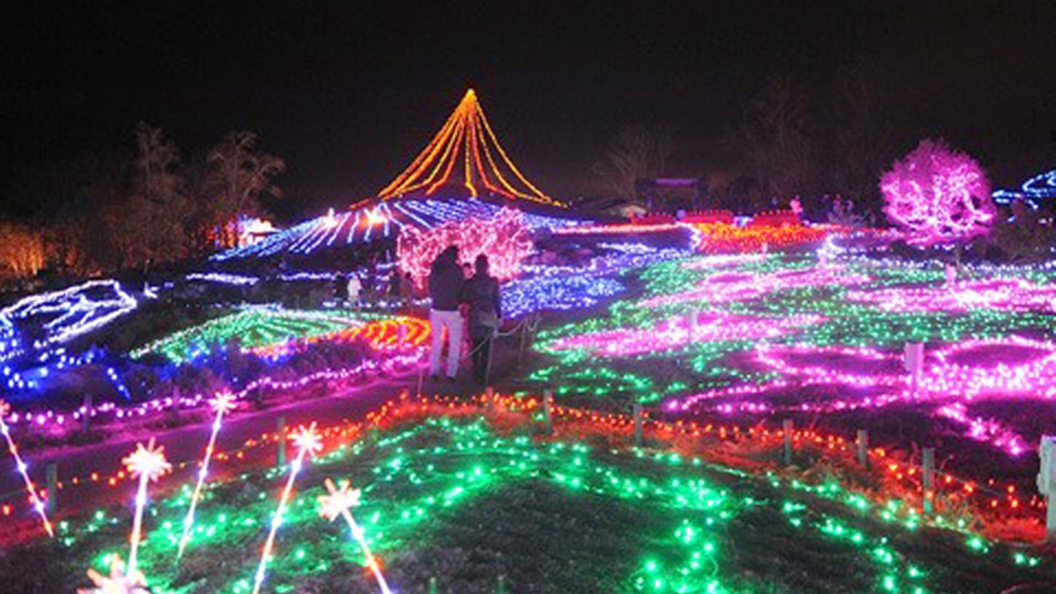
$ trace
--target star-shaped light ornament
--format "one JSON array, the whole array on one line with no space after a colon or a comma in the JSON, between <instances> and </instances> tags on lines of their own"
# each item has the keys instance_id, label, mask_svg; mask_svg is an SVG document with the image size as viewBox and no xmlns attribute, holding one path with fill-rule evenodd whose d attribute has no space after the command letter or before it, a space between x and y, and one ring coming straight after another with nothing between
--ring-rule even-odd
<instances>
[{"instance_id":1,"label":"star-shaped light ornament","mask_svg":"<svg viewBox=\"0 0 1056 594\"><path fill-rule=\"evenodd\" d=\"M78 589L78 594L151 594L147 588L144 575L140 571L135 571L130 575L126 575L124 562L119 555L115 554L109 557L109 575L102 575L93 568L88 569L87 575L96 587L88 589Z\"/></svg>"},{"instance_id":2,"label":"star-shaped light ornament","mask_svg":"<svg viewBox=\"0 0 1056 594\"><path fill-rule=\"evenodd\" d=\"M150 481L155 482L162 476L171 470L171 465L167 462L164 452L164 446L155 447L155 439L151 438L146 448L141 443L137 443L137 449L123 460L129 473L134 477L145 477Z\"/></svg>"},{"instance_id":3,"label":"star-shaped light ornament","mask_svg":"<svg viewBox=\"0 0 1056 594\"><path fill-rule=\"evenodd\" d=\"M360 489L351 489L349 480L343 480L337 485L328 477L324 484L330 494L318 497L320 505L320 515L332 521L347 511L359 506L361 493Z\"/></svg>"},{"instance_id":4,"label":"star-shaped light ornament","mask_svg":"<svg viewBox=\"0 0 1056 594\"><path fill-rule=\"evenodd\" d=\"M322 439L317 430L317 423L314 422L308 427L301 426L291 434L291 438L299 450L311 455L315 455L322 450Z\"/></svg>"},{"instance_id":5,"label":"star-shaped light ornament","mask_svg":"<svg viewBox=\"0 0 1056 594\"><path fill-rule=\"evenodd\" d=\"M235 408L235 397L232 393L218 393L210 402L210 404L214 412L218 415L226 414Z\"/></svg>"},{"instance_id":6,"label":"star-shaped light ornament","mask_svg":"<svg viewBox=\"0 0 1056 594\"><path fill-rule=\"evenodd\" d=\"M338 517L343 517L350 528L353 536L361 548L367 561L366 565L375 576L382 594L392 594L378 562L372 553L363 530L354 519L351 513L351 508L359 506L361 493L360 489L352 489L348 480L342 480L338 486L331 479L327 478L324 483L330 495L319 496L320 507L320 514L332 521Z\"/></svg>"}]
</instances>

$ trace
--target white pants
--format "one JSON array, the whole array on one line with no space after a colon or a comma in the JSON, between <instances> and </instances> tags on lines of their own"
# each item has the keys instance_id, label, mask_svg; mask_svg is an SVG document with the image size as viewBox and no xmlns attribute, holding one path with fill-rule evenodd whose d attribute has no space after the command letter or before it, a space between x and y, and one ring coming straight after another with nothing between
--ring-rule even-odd
<instances>
[{"instance_id":1,"label":"white pants","mask_svg":"<svg viewBox=\"0 0 1056 594\"><path fill-rule=\"evenodd\" d=\"M432 334L432 347L430 359L430 375L436 375L440 372L441 354L443 347L443 329L447 327L448 342L449 343L446 377L456 377L462 347L463 319L459 311L441 311L430 309L430 319Z\"/></svg>"}]
</instances>

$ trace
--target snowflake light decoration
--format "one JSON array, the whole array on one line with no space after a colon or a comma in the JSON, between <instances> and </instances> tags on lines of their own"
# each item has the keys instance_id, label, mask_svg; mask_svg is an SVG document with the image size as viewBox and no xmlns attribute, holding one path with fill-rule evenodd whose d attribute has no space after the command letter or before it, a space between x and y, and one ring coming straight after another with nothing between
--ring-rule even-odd
<instances>
[{"instance_id":1,"label":"snowflake light decoration","mask_svg":"<svg viewBox=\"0 0 1056 594\"><path fill-rule=\"evenodd\" d=\"M337 485L330 479L326 478L325 485L330 494L318 497L320 505L320 515L332 521L347 511L359 506L361 493L360 489L351 489L349 481L343 480Z\"/></svg>"},{"instance_id":2,"label":"snowflake light decoration","mask_svg":"<svg viewBox=\"0 0 1056 594\"><path fill-rule=\"evenodd\" d=\"M222 415L232 411L235 407L235 395L226 392L217 394L210 402L212 410L218 415Z\"/></svg>"},{"instance_id":3,"label":"snowflake light decoration","mask_svg":"<svg viewBox=\"0 0 1056 594\"><path fill-rule=\"evenodd\" d=\"M151 438L148 444L145 448L142 443L138 443L135 451L122 460L129 473L134 477L153 482L171 470L171 465L167 462L164 452L164 446L155 446L155 439Z\"/></svg>"},{"instance_id":4,"label":"snowflake light decoration","mask_svg":"<svg viewBox=\"0 0 1056 594\"><path fill-rule=\"evenodd\" d=\"M317 423L314 422L307 427L301 426L291 434L291 439L300 451L309 454L314 455L322 450L322 440L320 435L317 430Z\"/></svg>"},{"instance_id":5,"label":"snowflake light decoration","mask_svg":"<svg viewBox=\"0 0 1056 594\"><path fill-rule=\"evenodd\" d=\"M78 589L78 594L151 594L147 588L144 575L137 570L126 576L124 562L119 555L115 554L109 557L109 575L102 575L93 568L88 568L87 575L96 587L88 589Z\"/></svg>"},{"instance_id":6,"label":"snowflake light decoration","mask_svg":"<svg viewBox=\"0 0 1056 594\"><path fill-rule=\"evenodd\" d=\"M130 549L127 575L130 579L136 575L137 569L137 554L139 545L142 539L142 521L143 513L147 500L147 486L171 470L171 466L165 458L164 446L155 447L155 439L151 438L146 448L139 442L135 451L122 461L131 475L139 480L135 503L135 511L132 534L130 540Z\"/></svg>"}]
</instances>

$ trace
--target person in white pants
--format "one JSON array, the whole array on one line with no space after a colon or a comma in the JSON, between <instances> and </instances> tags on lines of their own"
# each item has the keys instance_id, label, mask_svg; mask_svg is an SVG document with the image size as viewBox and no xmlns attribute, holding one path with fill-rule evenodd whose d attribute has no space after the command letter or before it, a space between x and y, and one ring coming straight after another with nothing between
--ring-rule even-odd
<instances>
[{"instance_id":1,"label":"person in white pants","mask_svg":"<svg viewBox=\"0 0 1056 594\"><path fill-rule=\"evenodd\" d=\"M456 376L461 353L463 322L460 310L464 280L463 274L458 262L458 248L453 245L447 247L436 259L432 265L428 282L431 301L430 320L432 332L432 349L430 359L430 376L435 381L438 377L443 347L445 327L448 341L448 357L445 376L447 380L454 381Z\"/></svg>"},{"instance_id":2,"label":"person in white pants","mask_svg":"<svg viewBox=\"0 0 1056 594\"><path fill-rule=\"evenodd\" d=\"M456 375L461 354L463 327L464 323L460 310L446 311L431 309L430 314L430 321L432 329L432 347L430 359L430 374L434 380L438 378L441 365L441 355L444 344L444 330L446 327L448 348L445 378L452 381Z\"/></svg>"}]
</instances>

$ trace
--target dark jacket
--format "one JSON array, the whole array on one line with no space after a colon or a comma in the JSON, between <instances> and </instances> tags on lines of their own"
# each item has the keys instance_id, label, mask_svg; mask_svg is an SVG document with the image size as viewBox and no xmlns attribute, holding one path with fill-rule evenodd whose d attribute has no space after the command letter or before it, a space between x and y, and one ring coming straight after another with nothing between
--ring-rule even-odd
<instances>
[{"instance_id":1,"label":"dark jacket","mask_svg":"<svg viewBox=\"0 0 1056 594\"><path fill-rule=\"evenodd\" d=\"M485 328L489 330L495 327L496 319L501 317L501 304L498 281L493 277L478 273L466 282L463 289L462 300L469 305L469 326L471 330Z\"/></svg>"},{"instance_id":2,"label":"dark jacket","mask_svg":"<svg viewBox=\"0 0 1056 594\"><path fill-rule=\"evenodd\" d=\"M429 295L432 302L432 309L440 311L457 311L461 302L461 298L464 281L462 270L454 260L438 257L433 263L428 281Z\"/></svg>"}]
</instances>

